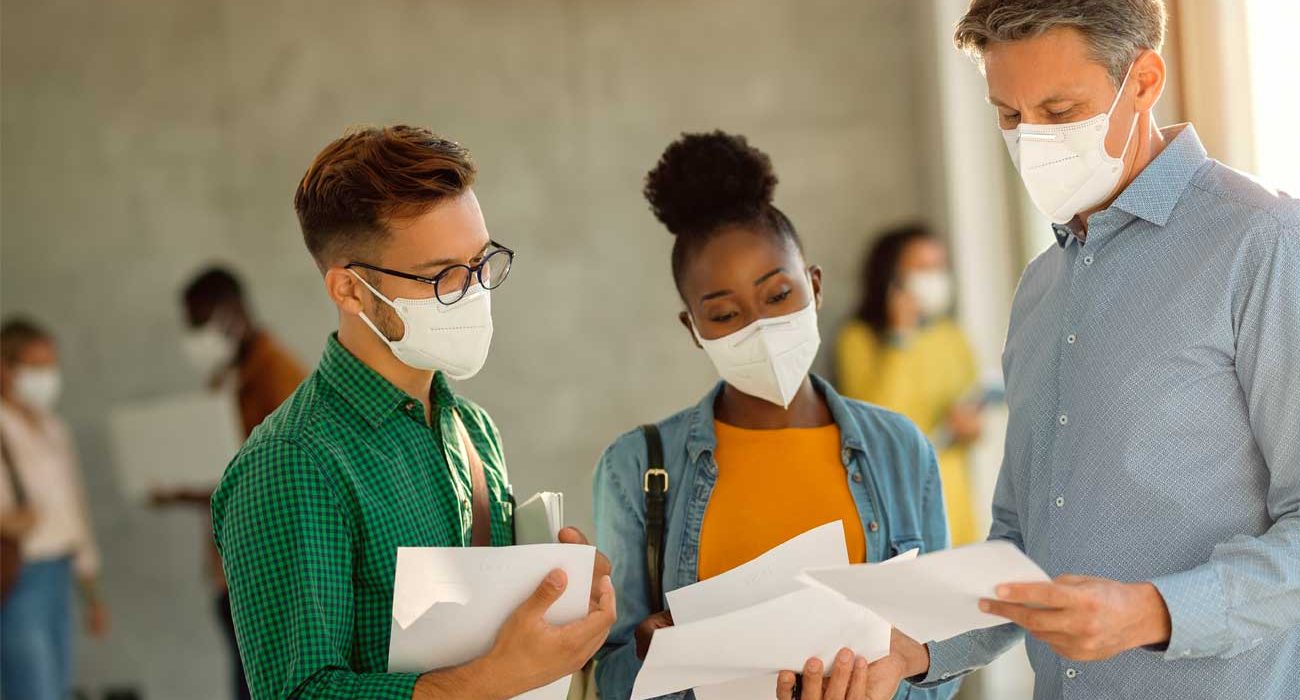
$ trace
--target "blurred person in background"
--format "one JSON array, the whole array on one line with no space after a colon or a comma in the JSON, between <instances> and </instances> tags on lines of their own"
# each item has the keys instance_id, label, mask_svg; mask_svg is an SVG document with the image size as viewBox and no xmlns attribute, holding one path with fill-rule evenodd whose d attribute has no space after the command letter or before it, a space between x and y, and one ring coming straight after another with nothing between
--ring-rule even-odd
<instances>
[{"instance_id":1,"label":"blurred person in background","mask_svg":"<svg viewBox=\"0 0 1300 700\"><path fill-rule=\"evenodd\" d=\"M980 437L982 426L980 397L976 395L978 372L971 345L951 315L953 285L945 246L926 226L913 223L884 232L871 247L865 259L861 277L862 295L857 314L839 333L835 354L838 388L844 395L897 411L914 421L937 448L952 544L956 546L982 539L974 519L968 460L969 446Z\"/></svg>"},{"instance_id":2,"label":"blurred person in background","mask_svg":"<svg viewBox=\"0 0 1300 700\"><path fill-rule=\"evenodd\" d=\"M254 321L241 281L230 270L220 267L209 267L195 275L182 292L182 302L187 328L183 343L185 355L211 391L232 391L235 395L244 438L290 395L307 375L305 369L267 330ZM204 548L209 552L209 571L216 600L216 608L232 662L232 681L236 699L245 700L251 696L241 662L231 616L229 595L222 565L208 528L204 528ZM200 509L206 521L210 516L211 489L161 489L153 493L156 505L186 505Z\"/></svg>"},{"instance_id":3,"label":"blurred person in background","mask_svg":"<svg viewBox=\"0 0 1300 700\"><path fill-rule=\"evenodd\" d=\"M95 586L100 563L91 528L80 471L70 431L54 412L62 385L57 347L51 334L30 320L13 319L0 326L0 442L4 469L0 476L0 534L6 542L4 601L0 610L0 695L7 700L64 700L70 694L73 675L74 589L81 589L87 630L97 638L107 634L108 614Z\"/></svg>"}]
</instances>

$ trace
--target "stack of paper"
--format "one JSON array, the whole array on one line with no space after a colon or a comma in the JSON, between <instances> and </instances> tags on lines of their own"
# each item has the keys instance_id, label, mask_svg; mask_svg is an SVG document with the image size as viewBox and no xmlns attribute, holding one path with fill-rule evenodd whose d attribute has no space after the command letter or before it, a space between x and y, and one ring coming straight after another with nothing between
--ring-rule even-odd
<instances>
[{"instance_id":1,"label":"stack of paper","mask_svg":"<svg viewBox=\"0 0 1300 700\"><path fill-rule=\"evenodd\" d=\"M225 467L237 452L242 441L234 400L230 394L205 392L147 399L113 407L109 414L109 428L119 483L124 494L129 500L146 501L155 488L211 488L218 482Z\"/></svg>"},{"instance_id":2,"label":"stack of paper","mask_svg":"<svg viewBox=\"0 0 1300 700\"><path fill-rule=\"evenodd\" d=\"M544 618L552 624L567 624L587 615L595 551L594 547L562 544L541 544L524 546L458 548L399 548L397 556L389 656L389 672L422 672L465 663L489 651L501 626L519 605L527 599L552 569L564 569L569 585ZM565 700L570 680L566 677L554 683L518 696L530 700Z\"/></svg>"},{"instance_id":3,"label":"stack of paper","mask_svg":"<svg viewBox=\"0 0 1300 700\"><path fill-rule=\"evenodd\" d=\"M920 642L943 640L968 631L1008 623L1007 619L981 612L978 608L979 598L994 598L994 588L1001 583L1050 581L1048 575L1013 544L1005 541L989 541L933 553L887 567L863 565L806 571L804 580L840 594L848 600L864 605L891 622L903 633Z\"/></svg>"},{"instance_id":4,"label":"stack of paper","mask_svg":"<svg viewBox=\"0 0 1300 700\"><path fill-rule=\"evenodd\" d=\"M798 579L804 569L849 565L842 522L835 521L809 531L724 574L666 594L675 626L657 630L633 691L631 700L641 700L694 687L697 700L746 700L774 695L778 671L799 668L811 657L819 657L828 664L839 649L846 646L871 660L888 654L891 625L866 608L827 590L808 587Z\"/></svg>"},{"instance_id":5,"label":"stack of paper","mask_svg":"<svg viewBox=\"0 0 1300 700\"><path fill-rule=\"evenodd\" d=\"M515 509L514 515L515 531L515 543L519 545L553 543L558 542L558 534L564 523L563 494L556 492L540 492L535 494Z\"/></svg>"},{"instance_id":6,"label":"stack of paper","mask_svg":"<svg viewBox=\"0 0 1300 700\"><path fill-rule=\"evenodd\" d=\"M697 700L742 700L773 696L778 671L800 669L808 658L819 657L827 667L838 648L847 647L872 661L889 654L891 624L918 641L942 640L978 628L1007 623L1005 619L979 612L978 599L992 596L1000 583L1049 581L1048 576L1012 543L996 541L918 556L915 549L881 563L848 565L842 525L838 522L816 528L725 574L666 594L676 626L656 630L630 700L642 700L694 687Z\"/></svg>"}]
</instances>

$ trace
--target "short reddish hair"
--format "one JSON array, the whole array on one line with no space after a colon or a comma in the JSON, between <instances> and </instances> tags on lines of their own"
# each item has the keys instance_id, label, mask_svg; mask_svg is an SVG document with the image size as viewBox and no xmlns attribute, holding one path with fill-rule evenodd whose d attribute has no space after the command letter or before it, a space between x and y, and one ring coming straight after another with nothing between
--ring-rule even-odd
<instances>
[{"instance_id":1,"label":"short reddish hair","mask_svg":"<svg viewBox=\"0 0 1300 700\"><path fill-rule=\"evenodd\" d=\"M388 234L388 222L421 215L440 201L458 196L473 185L477 170L467 149L424 128L405 125L354 128L324 148L315 158L298 185L293 202L308 250L322 269L369 251Z\"/></svg>"}]
</instances>

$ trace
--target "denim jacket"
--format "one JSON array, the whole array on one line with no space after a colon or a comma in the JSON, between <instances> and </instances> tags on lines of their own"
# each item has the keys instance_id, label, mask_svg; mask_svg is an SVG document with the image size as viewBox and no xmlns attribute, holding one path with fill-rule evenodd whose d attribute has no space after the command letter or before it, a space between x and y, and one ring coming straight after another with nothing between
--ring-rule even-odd
<instances>
[{"instance_id":1,"label":"denim jacket","mask_svg":"<svg viewBox=\"0 0 1300 700\"><path fill-rule=\"evenodd\" d=\"M841 437L841 457L864 530L869 561L878 561L915 547L926 553L948 547L948 533L935 451L914 424L905 417L872 405L840 397L828 383L813 375L814 386L826 400ZM594 477L594 510L598 548L611 558L619 617L597 658L596 677L601 700L627 700L642 662L636 657L634 630L650 613L645 555L645 508L642 481L648 455L643 435L639 429L622 434L602 455ZM664 446L664 466L669 476L669 491L665 509L666 529L663 576L665 592L697 582L701 526L719 470L713 456L717 442L714 429L714 403L724 384L720 383L697 404L658 423ZM904 683L895 698L946 700L957 690L954 684L921 690ZM693 698L689 691L669 697ZM754 504L775 509L780 504Z\"/></svg>"}]
</instances>

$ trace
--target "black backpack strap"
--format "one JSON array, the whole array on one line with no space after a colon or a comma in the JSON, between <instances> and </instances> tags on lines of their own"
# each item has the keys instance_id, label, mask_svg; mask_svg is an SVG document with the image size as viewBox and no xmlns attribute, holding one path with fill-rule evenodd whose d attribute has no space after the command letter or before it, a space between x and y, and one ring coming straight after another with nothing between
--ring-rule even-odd
<instances>
[{"instance_id":1,"label":"black backpack strap","mask_svg":"<svg viewBox=\"0 0 1300 700\"><path fill-rule=\"evenodd\" d=\"M647 447L647 467L643 476L643 488L645 499L646 525L646 559L650 609L652 614L663 611L663 569L665 533L666 529L665 512L666 497L669 487L668 473L664 468L664 453L661 435L655 424L641 425Z\"/></svg>"}]
</instances>

